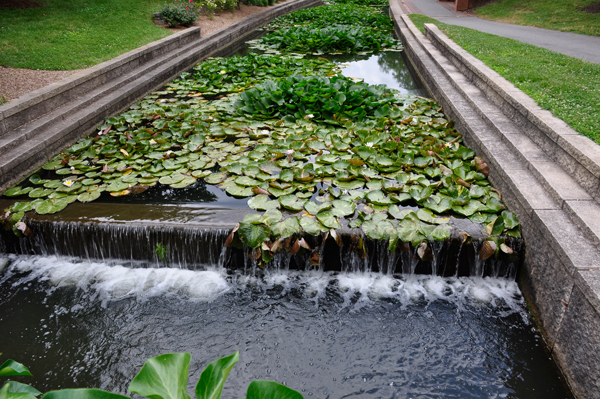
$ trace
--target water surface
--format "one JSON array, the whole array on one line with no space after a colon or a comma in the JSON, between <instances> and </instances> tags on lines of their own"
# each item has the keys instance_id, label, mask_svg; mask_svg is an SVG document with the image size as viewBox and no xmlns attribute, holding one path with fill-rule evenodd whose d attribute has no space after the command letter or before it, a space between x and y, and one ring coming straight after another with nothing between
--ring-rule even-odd
<instances>
[{"instance_id":1,"label":"water surface","mask_svg":"<svg viewBox=\"0 0 600 399\"><path fill-rule=\"evenodd\" d=\"M228 273L219 269L202 271L121 267L118 262L100 263L53 257L19 257L10 255L0 276L0 328L3 334L1 352L29 366L35 377L24 380L42 390L89 386L125 393L128 385L147 358L169 352L190 352L192 357L190 393L204 366L214 359L240 350L240 360L230 375L222 398L240 398L251 380L259 378L280 381L310 397L335 398L570 398L554 365L545 351L543 340L532 325L516 282L502 279L450 278L416 276L399 278L369 273L275 272L262 278Z\"/></svg>"}]
</instances>

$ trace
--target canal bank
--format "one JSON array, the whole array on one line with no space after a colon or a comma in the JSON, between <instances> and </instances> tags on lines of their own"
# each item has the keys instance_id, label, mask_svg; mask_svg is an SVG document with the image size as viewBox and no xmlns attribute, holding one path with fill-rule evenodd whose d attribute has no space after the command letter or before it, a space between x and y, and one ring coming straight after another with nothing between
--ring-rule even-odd
<instances>
[{"instance_id":1,"label":"canal bank","mask_svg":"<svg viewBox=\"0 0 600 399\"><path fill-rule=\"evenodd\" d=\"M443 106L445 112L453 118L466 143L491 165L490 179L503 195L503 199L522 221L524 238L528 245L525 264L520 276L524 291L542 327L552 353L559 363L579 398L600 398L600 356L597 350L600 346L600 267L599 244L600 208L597 202L599 198L600 150L594 143L571 129L563 122L537 106L534 101L450 40L433 25L427 25L424 36L403 12L399 1L392 1L390 11L409 58L431 93Z\"/></svg>"}]
</instances>

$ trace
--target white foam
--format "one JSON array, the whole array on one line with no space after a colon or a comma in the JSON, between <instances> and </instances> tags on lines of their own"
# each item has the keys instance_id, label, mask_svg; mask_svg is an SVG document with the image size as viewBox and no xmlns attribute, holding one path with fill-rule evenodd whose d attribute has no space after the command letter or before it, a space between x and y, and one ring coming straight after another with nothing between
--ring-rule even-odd
<instances>
[{"instance_id":1,"label":"white foam","mask_svg":"<svg viewBox=\"0 0 600 399\"><path fill-rule=\"evenodd\" d=\"M9 263L6 274L25 273L15 284L22 285L37 279L48 282L52 287L75 287L97 297L103 301L116 300L130 297L141 299L166 295L175 295L187 298L210 301L231 290L244 290L248 288L269 289L282 286L284 294L292 288L297 288L316 303L326 298L327 290L333 290L345 300L341 308L350 307L357 310L376 300L393 299L405 306L418 301L432 302L438 300L454 302L460 310L467 303L476 306L486 306L501 307L503 312L526 314L523 300L516 282L497 278L450 278L416 275L398 278L376 273L342 273L311 271L266 271L264 277L239 274L229 278L223 270L196 271L168 268L131 268L115 263L93 262L72 258L10 255L0 259L0 265Z\"/></svg>"},{"instance_id":2,"label":"white foam","mask_svg":"<svg viewBox=\"0 0 600 399\"><path fill-rule=\"evenodd\" d=\"M196 271L168 268L130 268L119 265L113 265L105 263L81 261L74 259L34 256L36 257L14 257L10 270L30 273L21 282L37 279L48 282L52 287L74 287L87 291L91 291L104 300L119 299L131 297L142 298L173 294L182 294L190 298L206 300L212 300L230 289L230 285L222 272L214 271Z\"/></svg>"}]
</instances>

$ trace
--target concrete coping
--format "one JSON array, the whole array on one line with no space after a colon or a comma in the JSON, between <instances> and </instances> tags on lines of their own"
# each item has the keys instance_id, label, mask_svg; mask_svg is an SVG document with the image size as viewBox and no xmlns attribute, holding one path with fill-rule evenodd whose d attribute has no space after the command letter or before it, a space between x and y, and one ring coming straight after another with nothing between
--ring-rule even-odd
<instances>
[{"instance_id":1,"label":"concrete coping","mask_svg":"<svg viewBox=\"0 0 600 399\"><path fill-rule=\"evenodd\" d=\"M501 97L525 117L551 140L561 147L591 173L596 176L600 176L600 146L590 139L582 135L573 129L564 121L554 116L548 111L541 108L534 100L480 60L469 53L446 36L436 25L429 23L424 25L425 36L436 41L455 57L466 67L483 81Z\"/></svg>"},{"instance_id":2,"label":"concrete coping","mask_svg":"<svg viewBox=\"0 0 600 399\"><path fill-rule=\"evenodd\" d=\"M0 120L7 118L19 112L36 105L50 98L70 90L84 83L122 66L123 65L136 60L145 55L177 42L190 40L201 36L201 31L200 27L193 27L150 43L109 60L83 70L54 83L26 94L13 101L0 106Z\"/></svg>"}]
</instances>

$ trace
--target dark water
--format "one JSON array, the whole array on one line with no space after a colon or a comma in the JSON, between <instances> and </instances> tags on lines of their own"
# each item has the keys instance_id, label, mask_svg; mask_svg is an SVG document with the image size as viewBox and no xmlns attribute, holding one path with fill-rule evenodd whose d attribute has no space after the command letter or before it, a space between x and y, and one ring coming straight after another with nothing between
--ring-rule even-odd
<instances>
[{"instance_id":1,"label":"dark water","mask_svg":"<svg viewBox=\"0 0 600 399\"><path fill-rule=\"evenodd\" d=\"M230 375L222 398L240 398L251 380L258 378L280 381L301 392L307 398L571 398L528 317L523 300L515 282L501 279L418 277L395 278L378 274L351 274L278 272L263 279L229 274L217 269L203 272L175 269L134 269L106 263L88 263L75 259L9 256L0 261L5 267L0 273L0 352L29 366L35 377L20 378L41 390L72 387L96 387L124 393L146 358L169 352L190 352L192 356L189 389L191 393L204 366L213 360L240 350L240 360Z\"/></svg>"}]
</instances>

